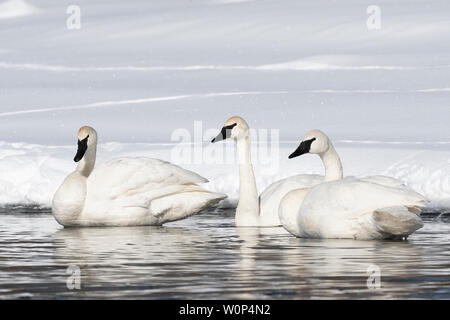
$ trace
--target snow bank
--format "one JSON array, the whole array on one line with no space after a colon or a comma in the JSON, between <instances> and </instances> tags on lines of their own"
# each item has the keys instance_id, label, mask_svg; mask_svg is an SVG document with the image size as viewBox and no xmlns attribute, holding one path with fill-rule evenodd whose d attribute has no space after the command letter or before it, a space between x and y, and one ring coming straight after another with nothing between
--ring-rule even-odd
<instances>
[{"instance_id":1,"label":"snow bank","mask_svg":"<svg viewBox=\"0 0 450 320\"><path fill-rule=\"evenodd\" d=\"M266 0L262 1L234 0L118 1L79 0L75 3L83 9L81 30L66 29L67 3L43 0L0 0L0 140L9 142L0 143L0 204L13 203L50 205L53 193L66 175L74 169L74 132L84 124L95 126L103 141L121 141L100 145L99 161L119 156L140 155L171 160L171 145L141 144L167 141L178 128L192 132L193 123L201 120L204 131L211 129L216 133L226 119L235 114L245 117L253 129L279 129L280 140L295 141L312 128L320 128L337 142L347 175L387 174L398 177L428 197L433 206L450 206L449 136L450 44L448 40L450 2L441 0L381 1L382 29L367 30L367 4L359 0L331 1ZM286 159L295 144L282 144L276 171L261 165L256 166L259 191L277 179L303 172L322 173L323 169L317 157L307 156L290 161ZM238 178L236 165L179 163L209 178L208 188L227 193L233 202L238 197ZM39 13L31 19L6 19Z\"/></svg>"},{"instance_id":2,"label":"snow bank","mask_svg":"<svg viewBox=\"0 0 450 320\"><path fill-rule=\"evenodd\" d=\"M422 150L406 148L395 148L379 145L372 146L350 143L338 143L337 148L343 161L345 174L360 176L382 174L397 177L414 189L422 193L429 199L431 208L450 208L450 153L444 150ZM75 169L76 164L72 161L77 146L49 146L0 142L0 205L16 204L50 206L53 194L66 176ZM99 144L98 163L115 157L132 156L144 156L158 158L174 162L199 173L211 181L204 187L228 194L229 198L224 205L235 205L238 198L239 184L237 167L235 163L220 164L201 161L194 163L187 163L173 157L173 144L112 143ZM255 168L258 187L260 192L273 182L288 176L301 173L323 173L322 164L317 156L308 155L289 161L287 157L296 147L296 143L284 143L279 151L279 163L273 163L269 166L262 163L255 163ZM221 148L217 145L207 145L213 148Z\"/></svg>"},{"instance_id":3,"label":"snow bank","mask_svg":"<svg viewBox=\"0 0 450 320\"><path fill-rule=\"evenodd\" d=\"M11 18L27 16L39 13L42 10L30 4L23 0L8 0L0 3L0 19L4 19Z\"/></svg>"}]
</instances>

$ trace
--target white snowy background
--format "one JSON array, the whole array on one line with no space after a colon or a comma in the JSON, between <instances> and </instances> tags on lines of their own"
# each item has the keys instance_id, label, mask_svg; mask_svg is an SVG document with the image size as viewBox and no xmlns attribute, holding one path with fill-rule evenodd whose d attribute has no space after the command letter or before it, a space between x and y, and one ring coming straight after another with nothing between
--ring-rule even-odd
<instances>
[{"instance_id":1,"label":"white snowy background","mask_svg":"<svg viewBox=\"0 0 450 320\"><path fill-rule=\"evenodd\" d=\"M76 167L72 160L76 150L76 132L81 125L93 125L99 133L100 142L98 160L103 161L114 157L142 155L173 161L171 136L176 129L184 128L194 133L194 121L202 121L204 149L223 147L209 145L211 129L219 130L226 119L234 115L242 115L254 129L279 129L281 142L275 170L255 162L259 191L277 179L299 173L323 173L319 158L310 155L291 160L286 159L307 131L314 128L322 129L332 138L342 158L346 175L387 174L398 178L428 197L431 207L450 207L450 0L342 0L174 0L168 1L120 0L0 0L0 204L36 204L49 207L54 192L65 176ZM238 182L237 166L182 162L183 167L197 171L211 181L206 187L229 194L232 203L237 200ZM365 11L372 3L381 7L381 30L369 30L365 24L369 16ZM66 25L68 6L74 4L81 8L81 30L69 30Z\"/></svg>"}]
</instances>

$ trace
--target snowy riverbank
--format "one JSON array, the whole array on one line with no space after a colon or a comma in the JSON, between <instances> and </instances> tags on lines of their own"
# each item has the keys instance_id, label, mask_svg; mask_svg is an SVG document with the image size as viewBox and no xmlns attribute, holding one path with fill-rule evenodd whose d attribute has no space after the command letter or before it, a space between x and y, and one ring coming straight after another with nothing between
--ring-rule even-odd
<instances>
[{"instance_id":1,"label":"snowy riverbank","mask_svg":"<svg viewBox=\"0 0 450 320\"><path fill-rule=\"evenodd\" d=\"M450 152L445 149L447 145L442 146L436 145L432 148L422 149L416 145L388 144L368 141L364 142L340 142L336 144L343 161L345 174L360 176L382 174L398 178L417 191L425 195L430 201L430 208L450 207ZM77 146L47 146L22 143L11 143L1 142L0 147L0 205L11 204L35 204L43 206L50 206L53 194L66 175L75 169L76 164L72 160ZM188 169L196 171L210 180L206 188L228 194L230 199L223 205L234 205L238 198L238 170L235 161L222 161L222 159L234 159L234 146L208 145L206 141L199 157L195 158L195 151L190 144L183 147L185 151L191 151L192 157L180 159L175 152L174 144L143 144L105 143L100 145L98 152L99 162L122 156L143 156L159 158L176 163ZM260 193L271 183L281 178L300 173L323 173L322 165L318 156L308 155L288 161L287 156L296 148L296 142L281 143L278 153L270 149L271 157L258 160L258 151L254 149L256 177ZM207 155L215 150L227 152L232 151L228 158L208 159Z\"/></svg>"}]
</instances>

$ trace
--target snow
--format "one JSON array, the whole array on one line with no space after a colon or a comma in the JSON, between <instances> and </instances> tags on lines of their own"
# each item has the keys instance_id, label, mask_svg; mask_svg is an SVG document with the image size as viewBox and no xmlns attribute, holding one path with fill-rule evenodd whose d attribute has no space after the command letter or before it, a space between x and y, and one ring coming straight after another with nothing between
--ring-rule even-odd
<instances>
[{"instance_id":1,"label":"snow","mask_svg":"<svg viewBox=\"0 0 450 320\"><path fill-rule=\"evenodd\" d=\"M38 8L30 4L23 0L10 0L0 3L0 19L6 19L11 18L22 17L31 15L39 13L40 11Z\"/></svg>"},{"instance_id":2,"label":"snow","mask_svg":"<svg viewBox=\"0 0 450 320\"><path fill-rule=\"evenodd\" d=\"M437 209L450 207L450 163L447 150L450 143L439 145L427 146L428 149L418 149L416 145L424 145L419 142L412 144L386 144L374 141L360 142L337 141L336 145L344 164L345 175L365 176L382 174L398 178L415 190L425 195L429 201L428 207ZM20 143L0 143L0 204L37 204L43 206L50 206L53 195L60 184L69 173L74 170L76 165L72 160L76 152L76 144L69 146L49 146ZM200 145L167 143L122 143L110 142L99 145L97 163L118 157L143 156L167 160L199 173L210 181L205 188L225 193L230 196L223 206L231 206L237 204L239 188L238 171L233 143L211 144L205 143ZM296 148L297 143L291 142L282 143L278 149L267 148L267 156L261 156L266 150L255 140L253 151L258 188L260 192L273 182L292 175L302 173L323 174L323 168L320 160L317 156L309 155L290 160L286 157ZM184 153L191 156L185 157L179 155Z\"/></svg>"},{"instance_id":3,"label":"snow","mask_svg":"<svg viewBox=\"0 0 450 320\"><path fill-rule=\"evenodd\" d=\"M257 179L260 191L272 181L297 173L322 173L320 160L308 156L298 161L285 159L308 130L318 127L331 136L343 158L345 173L353 175L386 174L398 177L429 198L433 207L450 207L450 128L448 121L450 114L450 43L448 39L450 3L444 0L381 0L376 3L381 9L381 30L368 30L366 26L368 3L358 0L332 1L267 0L263 1L226 0L120 1L80 0L75 3L81 8L81 30L67 30L67 8L73 1L29 0L0 0L0 141L0 204L19 203L49 205L53 193L64 177L73 169L74 141L77 129L85 124L94 126L100 135L99 161L119 156L140 155L172 160L173 142L171 138L176 130L186 130L194 135L194 121L202 121L202 138L204 145L230 115L242 115L254 129L279 129L281 145L275 170L258 165ZM232 202L237 199L237 168L232 164L188 163L181 161L181 165L199 172L212 182L207 187L229 194Z\"/></svg>"}]
</instances>

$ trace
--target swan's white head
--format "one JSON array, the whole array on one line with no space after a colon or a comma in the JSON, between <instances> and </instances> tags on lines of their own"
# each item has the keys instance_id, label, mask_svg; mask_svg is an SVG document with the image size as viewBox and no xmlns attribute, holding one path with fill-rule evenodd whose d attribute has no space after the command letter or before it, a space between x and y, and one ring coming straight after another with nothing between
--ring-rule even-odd
<instances>
[{"instance_id":1,"label":"swan's white head","mask_svg":"<svg viewBox=\"0 0 450 320\"><path fill-rule=\"evenodd\" d=\"M224 125L220 132L211 142L213 143L227 139L231 138L235 140L239 140L245 138L249 136L249 127L246 121L242 118L238 116L234 116L227 120Z\"/></svg>"},{"instance_id":2,"label":"swan's white head","mask_svg":"<svg viewBox=\"0 0 450 320\"><path fill-rule=\"evenodd\" d=\"M315 129L308 132L304 137L298 148L289 156L289 159L308 153L315 154L322 154L329 150L331 143L327 135L319 130Z\"/></svg>"},{"instance_id":3,"label":"swan's white head","mask_svg":"<svg viewBox=\"0 0 450 320\"><path fill-rule=\"evenodd\" d=\"M78 134L78 147L77 152L74 158L74 162L79 162L84 156L87 151L95 148L97 140L97 134L95 130L91 127L87 126L84 126L79 129Z\"/></svg>"}]
</instances>

